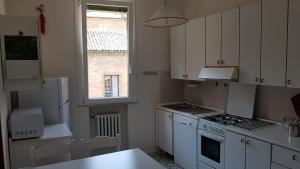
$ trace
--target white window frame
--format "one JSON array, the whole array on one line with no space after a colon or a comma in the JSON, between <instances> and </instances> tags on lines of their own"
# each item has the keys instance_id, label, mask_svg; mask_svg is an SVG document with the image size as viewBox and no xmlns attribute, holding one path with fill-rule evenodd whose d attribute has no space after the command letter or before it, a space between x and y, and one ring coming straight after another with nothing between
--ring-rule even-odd
<instances>
[{"instance_id":1,"label":"white window frame","mask_svg":"<svg viewBox=\"0 0 300 169\"><path fill-rule=\"evenodd\" d=\"M129 1L113 0L81 0L82 24L82 35L83 59L82 57L83 78L82 76L83 82L83 104L88 105L110 104L117 103L127 103L136 102L136 89L135 65L136 61L135 56L135 13L134 2ZM88 92L88 62L87 35L87 24L86 11L88 5L113 6L124 7L128 8L128 20L127 18L128 24L128 54L129 58L128 77L128 97L113 98L109 98L89 99Z\"/></svg>"}]
</instances>

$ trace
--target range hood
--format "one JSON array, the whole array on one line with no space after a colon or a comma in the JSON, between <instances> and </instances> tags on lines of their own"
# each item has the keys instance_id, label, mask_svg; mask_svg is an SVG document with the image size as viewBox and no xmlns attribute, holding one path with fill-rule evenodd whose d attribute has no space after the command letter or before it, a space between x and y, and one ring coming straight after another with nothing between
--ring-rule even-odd
<instances>
[{"instance_id":1,"label":"range hood","mask_svg":"<svg viewBox=\"0 0 300 169\"><path fill-rule=\"evenodd\" d=\"M205 67L207 68L202 68L198 77L199 79L204 80L238 80L238 68L236 67L217 67L219 68L213 67Z\"/></svg>"}]
</instances>

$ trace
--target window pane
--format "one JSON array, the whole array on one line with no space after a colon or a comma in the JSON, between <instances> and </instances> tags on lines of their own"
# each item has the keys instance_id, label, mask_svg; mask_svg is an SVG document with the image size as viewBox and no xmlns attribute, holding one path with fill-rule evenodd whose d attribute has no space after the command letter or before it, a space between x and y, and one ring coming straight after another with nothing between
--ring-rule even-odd
<instances>
[{"instance_id":1,"label":"window pane","mask_svg":"<svg viewBox=\"0 0 300 169\"><path fill-rule=\"evenodd\" d=\"M88 89L89 99L121 98L128 97L128 67L129 63L128 48L128 41L127 18L128 16L127 9L122 7L93 6L89 5L87 11L87 45L88 53L87 57L88 63Z\"/></svg>"}]
</instances>

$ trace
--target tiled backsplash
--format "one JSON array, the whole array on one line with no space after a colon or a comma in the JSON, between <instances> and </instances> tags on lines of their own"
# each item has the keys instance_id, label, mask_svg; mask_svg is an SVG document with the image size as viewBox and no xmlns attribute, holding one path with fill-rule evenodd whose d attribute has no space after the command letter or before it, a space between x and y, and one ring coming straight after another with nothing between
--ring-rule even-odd
<instances>
[{"instance_id":1,"label":"tiled backsplash","mask_svg":"<svg viewBox=\"0 0 300 169\"><path fill-rule=\"evenodd\" d=\"M270 119L268 120L282 121L283 116L297 117L290 98L296 94L300 93L300 89L295 89L279 87L263 86L259 86L257 92L255 111L255 115L259 118ZM198 104L199 104L220 109L225 109L226 96L228 88L224 86L224 82L218 82L218 86L216 86L216 82L200 82L199 87L191 88L186 85L185 90L185 100L196 100Z\"/></svg>"}]
</instances>

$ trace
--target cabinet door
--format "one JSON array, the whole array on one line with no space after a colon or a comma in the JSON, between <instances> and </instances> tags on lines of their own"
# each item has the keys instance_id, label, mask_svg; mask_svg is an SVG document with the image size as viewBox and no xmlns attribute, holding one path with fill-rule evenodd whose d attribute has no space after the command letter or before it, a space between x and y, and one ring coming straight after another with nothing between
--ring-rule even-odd
<instances>
[{"instance_id":1,"label":"cabinet door","mask_svg":"<svg viewBox=\"0 0 300 169\"><path fill-rule=\"evenodd\" d=\"M200 72L201 68L205 67L205 19L206 18L203 17L195 19L189 21L186 25L186 70L188 77L189 80L198 80L198 76Z\"/></svg>"},{"instance_id":2,"label":"cabinet door","mask_svg":"<svg viewBox=\"0 0 300 169\"><path fill-rule=\"evenodd\" d=\"M220 60L221 54L221 13L217 13L210 15L206 16L206 66L219 66L220 64L216 63Z\"/></svg>"},{"instance_id":3,"label":"cabinet door","mask_svg":"<svg viewBox=\"0 0 300 169\"><path fill-rule=\"evenodd\" d=\"M227 131L225 131L225 169L243 169L245 166L245 136L231 132Z\"/></svg>"},{"instance_id":4,"label":"cabinet door","mask_svg":"<svg viewBox=\"0 0 300 169\"><path fill-rule=\"evenodd\" d=\"M288 0L262 0L262 40L261 71L262 84L264 85L277 86L285 86L286 64L286 51L287 29L287 8Z\"/></svg>"},{"instance_id":5,"label":"cabinet door","mask_svg":"<svg viewBox=\"0 0 300 169\"><path fill-rule=\"evenodd\" d=\"M271 158L271 144L251 138L248 138L247 136L246 145L246 169L268 169L270 168Z\"/></svg>"},{"instance_id":6,"label":"cabinet door","mask_svg":"<svg viewBox=\"0 0 300 169\"><path fill-rule=\"evenodd\" d=\"M234 9L222 12L222 51L221 55L222 61L222 66L239 66L239 7Z\"/></svg>"},{"instance_id":7,"label":"cabinet door","mask_svg":"<svg viewBox=\"0 0 300 169\"><path fill-rule=\"evenodd\" d=\"M299 58L300 52L300 46L299 48L300 40L300 32L299 34L300 26L300 1L298 0L290 0L289 3L289 29L288 46L287 67L287 87L291 87L300 88L300 75L299 77L300 71L300 65L299 67L300 60L300 56Z\"/></svg>"},{"instance_id":8,"label":"cabinet door","mask_svg":"<svg viewBox=\"0 0 300 169\"><path fill-rule=\"evenodd\" d=\"M271 169L289 169L282 166L278 165L274 163L271 164Z\"/></svg>"},{"instance_id":9,"label":"cabinet door","mask_svg":"<svg viewBox=\"0 0 300 169\"><path fill-rule=\"evenodd\" d=\"M181 26L172 27L170 33L171 31L171 38L170 36L171 42L170 41L171 49L171 78L176 79L185 79L185 72L186 74L185 65L186 65L185 56L186 53L185 48L186 39L185 36L185 25L179 25Z\"/></svg>"},{"instance_id":10,"label":"cabinet door","mask_svg":"<svg viewBox=\"0 0 300 169\"><path fill-rule=\"evenodd\" d=\"M168 153L172 155L173 155L173 114L170 112L159 110L158 113L158 133L159 131L158 138L158 143L159 147Z\"/></svg>"},{"instance_id":11,"label":"cabinet door","mask_svg":"<svg viewBox=\"0 0 300 169\"><path fill-rule=\"evenodd\" d=\"M248 5L240 7L240 82L250 84L260 84L259 79L260 81L260 69L261 35L261 1Z\"/></svg>"}]
</instances>

